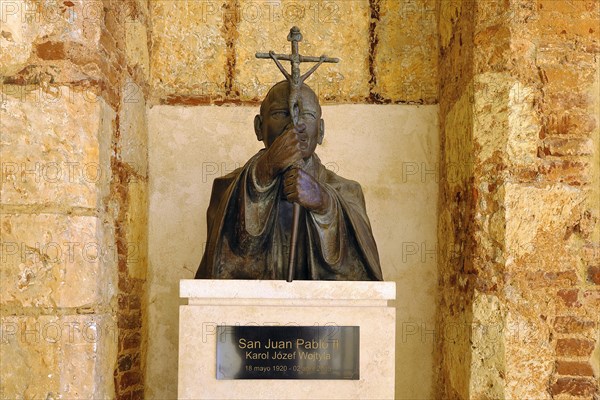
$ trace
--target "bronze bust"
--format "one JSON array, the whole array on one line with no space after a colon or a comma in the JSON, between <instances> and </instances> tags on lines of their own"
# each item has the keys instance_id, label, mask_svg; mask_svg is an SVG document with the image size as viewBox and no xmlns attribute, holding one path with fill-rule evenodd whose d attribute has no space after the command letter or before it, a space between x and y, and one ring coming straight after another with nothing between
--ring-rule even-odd
<instances>
[{"instance_id":1,"label":"bronze bust","mask_svg":"<svg viewBox=\"0 0 600 400\"><path fill-rule=\"evenodd\" d=\"M254 128L258 140L264 142L265 148L252 157L243 167L214 181L207 216L208 232L206 249L195 278L220 279L281 279L322 280L383 280L377 249L366 212L362 189L357 182L345 179L326 169L314 152L324 138L324 122L321 117L321 108L317 96L303 81L316 67L303 76L299 76L298 62L319 60L319 64L333 59L298 56L297 43L302 37L294 26L288 38L292 43L292 56L269 54L284 72L276 57L292 60L292 75L285 73L287 80L278 83L272 87L261 104L260 114L255 117Z\"/></svg>"}]
</instances>

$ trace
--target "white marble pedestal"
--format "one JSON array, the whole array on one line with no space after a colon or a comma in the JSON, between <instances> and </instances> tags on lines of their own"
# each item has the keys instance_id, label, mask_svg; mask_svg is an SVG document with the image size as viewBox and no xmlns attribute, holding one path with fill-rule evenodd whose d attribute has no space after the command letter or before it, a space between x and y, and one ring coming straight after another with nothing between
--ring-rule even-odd
<instances>
[{"instance_id":1,"label":"white marble pedestal","mask_svg":"<svg viewBox=\"0 0 600 400\"><path fill-rule=\"evenodd\" d=\"M216 280L182 280L180 284L180 296L188 299L188 305L180 306L178 398L184 399L394 399L395 309L387 303L395 298L396 290L394 282L297 281L290 283L281 281ZM216 380L216 325L281 325L322 326L334 324L340 326L360 326L360 380L282 380L270 379L250 380Z\"/></svg>"}]
</instances>

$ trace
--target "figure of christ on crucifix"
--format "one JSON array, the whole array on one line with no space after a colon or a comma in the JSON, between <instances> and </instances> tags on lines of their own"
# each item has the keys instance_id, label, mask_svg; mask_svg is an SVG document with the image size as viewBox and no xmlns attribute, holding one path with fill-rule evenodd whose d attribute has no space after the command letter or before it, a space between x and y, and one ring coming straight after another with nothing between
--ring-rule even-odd
<instances>
[{"instance_id":1,"label":"figure of christ on crucifix","mask_svg":"<svg viewBox=\"0 0 600 400\"><path fill-rule=\"evenodd\" d=\"M292 55L256 53L258 58L272 58L287 79L272 87L263 101L254 122L256 137L266 145L242 167L223 177L215 179L207 215L208 232L207 245L195 278L216 279L358 280L383 280L377 249L366 212L363 192L358 183L341 177L325 168L315 153L316 146L322 143L324 135L324 124L317 95L303 82L322 62L338 62L326 57L308 57L298 54L298 43L302 38L298 28L293 27L287 39L292 42ZM319 63L300 77L300 63L308 61ZM292 75L286 72L279 60L291 61Z\"/></svg>"}]
</instances>

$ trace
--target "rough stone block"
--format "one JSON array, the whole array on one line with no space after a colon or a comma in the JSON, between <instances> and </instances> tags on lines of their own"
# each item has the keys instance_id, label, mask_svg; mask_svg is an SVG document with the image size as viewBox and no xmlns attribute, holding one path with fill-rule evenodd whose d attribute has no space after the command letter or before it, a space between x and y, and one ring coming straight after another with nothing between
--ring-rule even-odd
<instances>
[{"instance_id":1,"label":"rough stone block","mask_svg":"<svg viewBox=\"0 0 600 400\"><path fill-rule=\"evenodd\" d=\"M537 6L540 12L557 12L564 15L567 14L572 14L579 15L585 12L591 12L597 9L597 3L593 0L562 1L548 0L536 0Z\"/></svg>"},{"instance_id":2,"label":"rough stone block","mask_svg":"<svg viewBox=\"0 0 600 400\"><path fill-rule=\"evenodd\" d=\"M44 60L60 60L65 58L65 52L64 43L60 42L46 41L47 42L40 43L36 45L36 55L40 58Z\"/></svg>"},{"instance_id":3,"label":"rough stone block","mask_svg":"<svg viewBox=\"0 0 600 400\"><path fill-rule=\"evenodd\" d=\"M556 89L558 90L549 90L545 95L545 106L551 109L562 110L582 109L587 107L589 104L589 98L581 93L576 91L576 92L569 91L567 92L563 91ZM547 61L551 64L551 59ZM558 56L557 52L554 56Z\"/></svg>"},{"instance_id":4,"label":"rough stone block","mask_svg":"<svg viewBox=\"0 0 600 400\"><path fill-rule=\"evenodd\" d=\"M563 184L545 188L538 188L525 184L507 184L505 197L507 214L506 233L507 249L516 257L526 259L527 255L531 254L539 259L539 263L525 263L521 266L538 269L540 265L546 265L547 272L557 272L564 268L563 263L573 260L572 253L565 247L557 248L556 244L564 241L565 226L574 225L580 210L580 192L566 189ZM543 256L548 253L548 257ZM545 254L542 249L546 250Z\"/></svg>"},{"instance_id":5,"label":"rough stone block","mask_svg":"<svg viewBox=\"0 0 600 400\"><path fill-rule=\"evenodd\" d=\"M120 136L119 141L120 155L120 159L131 167L136 174L143 178L147 177L147 159L148 139L146 123L146 101L141 87L129 78L124 84L120 115Z\"/></svg>"},{"instance_id":6,"label":"rough stone block","mask_svg":"<svg viewBox=\"0 0 600 400\"><path fill-rule=\"evenodd\" d=\"M557 373L561 375L580 376L594 376L593 370L589 362L585 362L569 361L559 360L556 364L556 369Z\"/></svg>"},{"instance_id":7,"label":"rough stone block","mask_svg":"<svg viewBox=\"0 0 600 400\"><path fill-rule=\"evenodd\" d=\"M580 186L590 184L590 166L589 162L583 161L578 161L566 159L559 159L557 160L545 160L538 168L539 173L543 175L548 182L555 183L564 183L573 186Z\"/></svg>"},{"instance_id":8,"label":"rough stone block","mask_svg":"<svg viewBox=\"0 0 600 400\"><path fill-rule=\"evenodd\" d=\"M482 170L485 164L496 162L493 158L497 153L505 150L504 144L507 140L507 135L511 134L510 117L510 110L506 105L514 85L508 73L489 72L477 75L474 80L473 91L470 99L473 108L472 123L474 147L478 150L473 155L475 167L481 166ZM478 174L486 174L485 170L474 172ZM464 155L464 149L458 148L453 151L461 151ZM526 141L523 145L527 145Z\"/></svg>"},{"instance_id":9,"label":"rough stone block","mask_svg":"<svg viewBox=\"0 0 600 400\"><path fill-rule=\"evenodd\" d=\"M538 29L542 37L561 37L560 41L566 42L575 39L596 41L600 39L600 31L598 28L598 21L597 17L587 18L579 14L574 13L569 15L557 12L541 12L538 22ZM582 1L572 1L571 3L582 2Z\"/></svg>"},{"instance_id":10,"label":"rough stone block","mask_svg":"<svg viewBox=\"0 0 600 400\"><path fill-rule=\"evenodd\" d=\"M458 26L457 22L462 20L458 18L470 4L468 2L458 1L443 1L439 3L440 8L439 11L439 21L438 25L440 37L440 44L442 48L448 47L452 39L454 32Z\"/></svg>"},{"instance_id":11,"label":"rough stone block","mask_svg":"<svg viewBox=\"0 0 600 400\"><path fill-rule=\"evenodd\" d=\"M583 249L584 260L587 264L592 266L596 265L600 265L600 243L588 243Z\"/></svg>"},{"instance_id":12,"label":"rough stone block","mask_svg":"<svg viewBox=\"0 0 600 400\"><path fill-rule=\"evenodd\" d=\"M2 372L0 383L0 396L5 399L62 398L74 399L111 397L112 370L115 362L116 329L111 317L104 315L68 315L66 316L41 316L37 317L21 316L12 316L2 317L0 325L1 338L0 343L0 364Z\"/></svg>"},{"instance_id":13,"label":"rough stone block","mask_svg":"<svg viewBox=\"0 0 600 400\"><path fill-rule=\"evenodd\" d=\"M585 139L577 138L572 139L552 138L544 140L544 154L554 156L574 156L591 155L593 152L593 141L589 138Z\"/></svg>"},{"instance_id":14,"label":"rough stone block","mask_svg":"<svg viewBox=\"0 0 600 400\"><path fill-rule=\"evenodd\" d=\"M16 0L12 1L4 0L0 6L0 18L2 22L2 35L0 35L0 47L3 51L3 56L0 61L0 76L11 76L25 67L35 50L33 44L41 38L51 37L59 41L68 40L80 43L90 48L94 48L98 42L104 17L103 1L99 0L77 0L65 2L53 2Z\"/></svg>"},{"instance_id":15,"label":"rough stone block","mask_svg":"<svg viewBox=\"0 0 600 400\"><path fill-rule=\"evenodd\" d=\"M416 1L404 0L381 0L380 5L380 11L379 20L376 26L376 33L378 41L375 47L375 65L376 83L374 91L385 99L403 102L412 102L429 104L437 101L437 59L438 48L437 41L436 2L431 0L420 0Z\"/></svg>"},{"instance_id":16,"label":"rough stone block","mask_svg":"<svg viewBox=\"0 0 600 400\"><path fill-rule=\"evenodd\" d=\"M147 246L148 200L148 185L146 181L136 180L129 183L128 188L128 205L125 223L127 227L126 233L127 251L127 267L129 278L145 279L147 270Z\"/></svg>"},{"instance_id":17,"label":"rough stone block","mask_svg":"<svg viewBox=\"0 0 600 400\"><path fill-rule=\"evenodd\" d=\"M535 110L537 91L534 87L525 85L518 81L511 83L508 102L509 110L508 118L509 122L509 134L507 138L507 154L510 164L530 171L535 169L538 160L537 151L539 144L539 132L541 128L541 122L538 114ZM492 105L494 93L494 87L490 86L487 91L483 93L489 100ZM484 118L485 110L481 110L482 112L477 118Z\"/></svg>"},{"instance_id":18,"label":"rough stone block","mask_svg":"<svg viewBox=\"0 0 600 400\"><path fill-rule=\"evenodd\" d=\"M578 300L579 293L579 289L562 289L557 292L558 297L561 298L565 305L569 307L578 306L582 305L580 304Z\"/></svg>"},{"instance_id":19,"label":"rough stone block","mask_svg":"<svg viewBox=\"0 0 600 400\"><path fill-rule=\"evenodd\" d=\"M473 345L472 368L477 371L477 379L490 382L484 393L480 392L472 393L472 397L484 397L493 398L502 397L501 386L497 384L493 385L492 382L499 383L499 372L503 367L504 347L515 336L515 332L511 332L513 327L510 320L507 326L509 333L503 335L503 327L504 323L501 303L498 297L494 295L486 295L478 293L473 302L473 327L469 340ZM521 334L529 339L529 326L519 326ZM540 353L540 365L544 356Z\"/></svg>"},{"instance_id":20,"label":"rough stone block","mask_svg":"<svg viewBox=\"0 0 600 400\"><path fill-rule=\"evenodd\" d=\"M146 24L140 20L135 19L126 24L125 28L125 53L128 65L134 67L139 67L143 72L144 79L149 80L150 68L150 64L148 42L148 34Z\"/></svg>"},{"instance_id":21,"label":"rough stone block","mask_svg":"<svg viewBox=\"0 0 600 400\"><path fill-rule=\"evenodd\" d=\"M600 267L598 266L591 266L588 268L587 275L587 280L592 283L596 285L600 285Z\"/></svg>"},{"instance_id":22,"label":"rough stone block","mask_svg":"<svg viewBox=\"0 0 600 400\"><path fill-rule=\"evenodd\" d=\"M444 130L447 136L446 148L444 152L444 159L442 160L448 167L448 175L445 182L449 187L453 188L465 183L471 176L474 165L474 161L470 158L465 157L464 154L470 155L474 153L473 148L473 143L471 139L472 131L473 106L469 97L468 92L465 92L457 101L448 112L444 122Z\"/></svg>"},{"instance_id":23,"label":"rough stone block","mask_svg":"<svg viewBox=\"0 0 600 400\"><path fill-rule=\"evenodd\" d=\"M558 105L550 104L547 108L542 132L543 136L558 135L569 135L582 137L587 139L591 133L597 128L598 124L594 116L584 110L568 106L570 112L566 112L560 108L563 106L558 103Z\"/></svg>"},{"instance_id":24,"label":"rough stone block","mask_svg":"<svg viewBox=\"0 0 600 400\"><path fill-rule=\"evenodd\" d=\"M562 65L552 64L548 64L543 67L545 80L550 84L555 87L559 87L563 89L567 88L572 89L578 89L579 87L580 72L572 70Z\"/></svg>"},{"instance_id":25,"label":"rough stone block","mask_svg":"<svg viewBox=\"0 0 600 400\"><path fill-rule=\"evenodd\" d=\"M590 396L597 392L597 386L593 380L582 378L572 378L560 377L551 387L551 391L553 395L557 395L565 393L574 396L578 396L590 398Z\"/></svg>"},{"instance_id":26,"label":"rough stone block","mask_svg":"<svg viewBox=\"0 0 600 400\"><path fill-rule=\"evenodd\" d=\"M593 310L597 310L600 306L600 290L586 290L583 294L583 303L588 307Z\"/></svg>"},{"instance_id":27,"label":"rough stone block","mask_svg":"<svg viewBox=\"0 0 600 400\"><path fill-rule=\"evenodd\" d=\"M344 101L362 101L368 97L370 76L368 63L370 46L368 34L370 13L368 0L351 0L324 2L316 1L299 2L294 0L280 0L272 2L258 2L250 0L239 0L240 16L236 34L235 51L236 56L234 80L233 85L242 100L252 101L261 100L272 85L284 78L272 61L255 59L255 53L273 51L286 54L290 54L290 43L286 38L291 27L295 25L301 28L303 39L299 46L301 54L315 56L325 55L340 58L340 64L324 64L306 82L319 96L322 102L327 100ZM310 68L311 62L300 66L303 72ZM289 70L289 62L281 63Z\"/></svg>"},{"instance_id":28,"label":"rough stone block","mask_svg":"<svg viewBox=\"0 0 600 400\"><path fill-rule=\"evenodd\" d=\"M570 357L585 357L590 355L594 348L595 344L595 340L568 338L570 339L557 339L556 350L557 355L561 356Z\"/></svg>"},{"instance_id":29,"label":"rough stone block","mask_svg":"<svg viewBox=\"0 0 600 400\"><path fill-rule=\"evenodd\" d=\"M510 48L511 46L511 32L509 27L503 24L489 26L476 33L474 38L475 52L474 50L475 58L474 63L477 71L482 72L487 71L492 72L500 72L505 70L511 56ZM486 2L479 4L493 3L491 2Z\"/></svg>"},{"instance_id":30,"label":"rough stone block","mask_svg":"<svg viewBox=\"0 0 600 400\"><path fill-rule=\"evenodd\" d=\"M80 91L64 86L56 88L51 92L38 87L11 86L5 85L2 89L3 108L1 112L0 123L3 145L0 149L0 158L2 162L0 195L4 204L34 205L54 204L63 207L83 207L95 209L101 207L103 198L107 195L111 178L110 163L110 147L114 112L102 99L90 91Z\"/></svg>"},{"instance_id":31,"label":"rough stone block","mask_svg":"<svg viewBox=\"0 0 600 400\"><path fill-rule=\"evenodd\" d=\"M554 322L554 328L556 332L568 334L569 333L580 333L587 332L594 328L596 325L594 321L586 320L573 316L557 316Z\"/></svg>"},{"instance_id":32,"label":"rough stone block","mask_svg":"<svg viewBox=\"0 0 600 400\"><path fill-rule=\"evenodd\" d=\"M123 49L124 45L123 40L120 34L125 34L122 32L112 32L107 29L103 29L100 38L100 42L101 50L99 53L100 55L109 59L114 62L115 61L118 66L124 66L124 58ZM115 11L111 11L114 13ZM122 31L122 27L120 30ZM119 24L121 26L123 25Z\"/></svg>"},{"instance_id":33,"label":"rough stone block","mask_svg":"<svg viewBox=\"0 0 600 400\"><path fill-rule=\"evenodd\" d=\"M221 31L224 1L185 1L157 0L150 2L150 11L152 26L152 50L150 56L151 83L157 96L161 98L167 96L189 96L223 98L225 91L227 49L225 39Z\"/></svg>"},{"instance_id":34,"label":"rough stone block","mask_svg":"<svg viewBox=\"0 0 600 400\"><path fill-rule=\"evenodd\" d=\"M505 336L502 346L504 354L501 358L499 369L506 376L503 380L504 390L500 397L515 399L542 399L547 391L547 382L552 375L554 364L554 355L552 347L548 344L547 339L550 330L546 323L538 317L538 309L522 308L517 312L508 312L504 323L510 334ZM480 390L491 391L484 385L477 384ZM530 349L535 349L536 357L532 358ZM483 372L477 372L477 376L481 376ZM533 375L538 379L530 379Z\"/></svg>"},{"instance_id":35,"label":"rough stone block","mask_svg":"<svg viewBox=\"0 0 600 400\"><path fill-rule=\"evenodd\" d=\"M5 306L38 307L83 307L109 301L110 296L109 289L112 285L111 271L115 271L116 253L112 232L104 226L99 218L91 216L69 216L50 214L29 215L25 214L4 214L1 219L2 247L1 257L3 267L0 271L0 303Z\"/></svg>"},{"instance_id":36,"label":"rough stone block","mask_svg":"<svg viewBox=\"0 0 600 400\"><path fill-rule=\"evenodd\" d=\"M0 363L3 377L0 381L0 393L2 398L46 398L60 392L59 347L53 340L62 334L63 327L57 322L61 321L56 317L40 317L36 319L32 317L1 317Z\"/></svg>"}]
</instances>

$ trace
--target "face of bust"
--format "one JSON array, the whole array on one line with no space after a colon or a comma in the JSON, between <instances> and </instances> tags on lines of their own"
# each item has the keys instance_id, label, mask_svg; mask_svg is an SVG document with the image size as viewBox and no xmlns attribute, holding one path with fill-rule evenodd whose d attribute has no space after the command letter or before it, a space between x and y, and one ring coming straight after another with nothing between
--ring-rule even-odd
<instances>
[{"instance_id":1,"label":"face of bust","mask_svg":"<svg viewBox=\"0 0 600 400\"><path fill-rule=\"evenodd\" d=\"M265 101L262 114L262 138L267 148L288 128L292 126L292 120L289 112L288 101L288 90L287 85L278 85L273 90L269 97ZM302 156L305 160L314 153L317 145L321 143L322 139L322 133L320 128L321 112L316 95L310 90L303 86L301 92L300 101L302 105L302 112L300 113L298 123L304 123L306 126L305 132L299 133L300 144L300 148L302 152Z\"/></svg>"}]
</instances>

